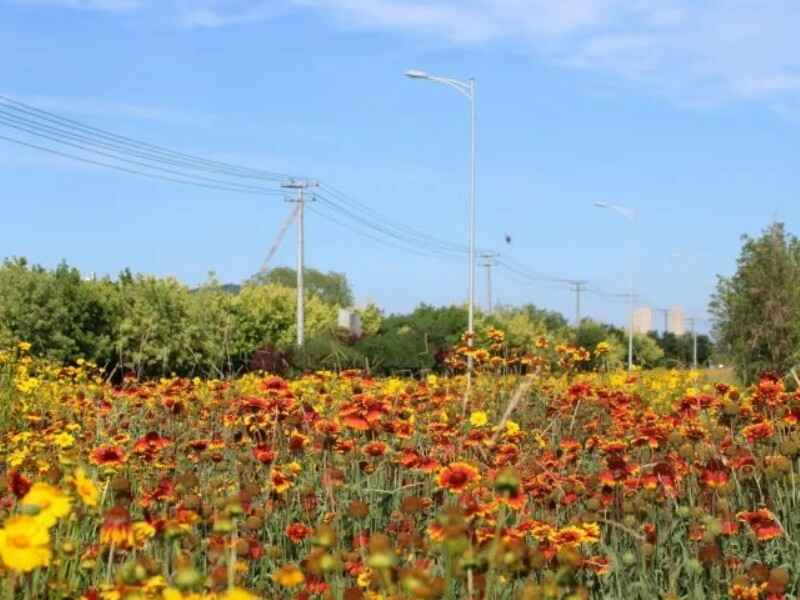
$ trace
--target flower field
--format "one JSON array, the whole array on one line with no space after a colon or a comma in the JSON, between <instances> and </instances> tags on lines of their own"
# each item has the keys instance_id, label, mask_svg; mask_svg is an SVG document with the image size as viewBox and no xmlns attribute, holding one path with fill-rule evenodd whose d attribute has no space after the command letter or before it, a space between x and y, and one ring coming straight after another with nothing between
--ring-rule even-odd
<instances>
[{"instance_id":1,"label":"flower field","mask_svg":"<svg viewBox=\"0 0 800 600\"><path fill-rule=\"evenodd\" d=\"M502 356L502 334L494 331L473 356L478 366L467 397L462 353L453 358L453 375L410 379L376 379L359 372L313 373L290 381L259 373L228 381L178 379L105 382L92 364L63 367L31 359L24 344L0 355L0 569L3 598L169 599L310 598L488 598L493 599L696 598L774 599L797 596L800 573L800 517L797 474L800 445L800 397L769 376L748 390L704 381L697 373L662 371L625 373L582 371L579 366L605 349L552 348L544 339L525 357Z\"/></svg>"}]
</instances>

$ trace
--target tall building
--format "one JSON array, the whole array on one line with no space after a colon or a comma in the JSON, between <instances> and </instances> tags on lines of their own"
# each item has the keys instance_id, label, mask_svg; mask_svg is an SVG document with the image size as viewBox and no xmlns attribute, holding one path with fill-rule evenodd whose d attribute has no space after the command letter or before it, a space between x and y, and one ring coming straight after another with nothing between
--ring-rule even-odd
<instances>
[{"instance_id":1,"label":"tall building","mask_svg":"<svg viewBox=\"0 0 800 600\"><path fill-rule=\"evenodd\" d=\"M668 312L668 332L678 335L683 335L686 331L684 320L684 315L682 307L678 305L673 305Z\"/></svg>"},{"instance_id":2,"label":"tall building","mask_svg":"<svg viewBox=\"0 0 800 600\"><path fill-rule=\"evenodd\" d=\"M634 334L645 334L653 329L652 324L653 318L652 309L648 307L642 307L634 310L633 321L633 328Z\"/></svg>"}]
</instances>

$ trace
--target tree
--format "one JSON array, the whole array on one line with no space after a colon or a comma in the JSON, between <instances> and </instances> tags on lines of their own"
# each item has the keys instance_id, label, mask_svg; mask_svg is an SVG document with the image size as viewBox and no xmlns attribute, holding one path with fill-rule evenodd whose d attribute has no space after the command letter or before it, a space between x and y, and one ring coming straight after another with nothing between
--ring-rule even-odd
<instances>
[{"instance_id":1,"label":"tree","mask_svg":"<svg viewBox=\"0 0 800 600\"><path fill-rule=\"evenodd\" d=\"M633 343L634 359L634 363L644 368L652 368L658 365L664 356L664 353L655 340L648 335L643 335L639 334L634 336Z\"/></svg>"},{"instance_id":2,"label":"tree","mask_svg":"<svg viewBox=\"0 0 800 600\"><path fill-rule=\"evenodd\" d=\"M435 307L423 304L407 315L392 315L383 319L376 334L362 339L356 345L356 349L369 360L371 368L384 372L427 369L435 367L438 357L458 343L467 328L467 310L462 307Z\"/></svg>"},{"instance_id":3,"label":"tree","mask_svg":"<svg viewBox=\"0 0 800 600\"><path fill-rule=\"evenodd\" d=\"M333 272L324 273L312 268L305 268L304 273L304 285L307 292L318 297L325 303L342 307L352 306L354 300L352 290L345 274ZM260 284L273 284L288 288L297 289L297 273L295 269L284 267L278 267L252 277L249 283Z\"/></svg>"},{"instance_id":4,"label":"tree","mask_svg":"<svg viewBox=\"0 0 800 600\"><path fill-rule=\"evenodd\" d=\"M560 313L536 308L534 305L529 304L521 307L511 307L503 306L499 307L490 315L479 315L478 322L478 328L487 325L496 327L506 333L506 344L510 350L524 352L529 351L540 336L547 335L559 341L567 340L568 335L568 323Z\"/></svg>"},{"instance_id":5,"label":"tree","mask_svg":"<svg viewBox=\"0 0 800 600\"><path fill-rule=\"evenodd\" d=\"M647 335L656 342L663 352L663 356L659 366L670 367L687 367L693 364L694 342L692 333L688 332L679 336L671 332L660 334L651 330ZM698 365L705 365L709 361L714 349L713 343L707 334L697 334L697 359Z\"/></svg>"},{"instance_id":6,"label":"tree","mask_svg":"<svg viewBox=\"0 0 800 600\"><path fill-rule=\"evenodd\" d=\"M592 352L596 349L599 343L604 342L610 346L607 354L601 357L594 354L589 362L581 365L582 370L593 370L605 365L611 368L616 368L622 366L627 355L627 342L623 343L624 332L610 325L600 323L588 318L584 318L574 332L574 344Z\"/></svg>"},{"instance_id":7,"label":"tree","mask_svg":"<svg viewBox=\"0 0 800 600\"><path fill-rule=\"evenodd\" d=\"M744 381L750 382L761 372L769 370L784 374L797 363L800 356L800 242L786 231L782 223L774 223L767 228L759 238L742 237L743 245L734 275L730 277L719 276L716 289L710 304L710 310L714 320L713 332L722 352L728 356Z\"/></svg>"},{"instance_id":8,"label":"tree","mask_svg":"<svg viewBox=\"0 0 800 600\"><path fill-rule=\"evenodd\" d=\"M0 268L0 341L10 342L23 341L31 343L34 354L65 362L80 358L99 360L111 349L113 310L113 303L109 281L84 282L79 272L63 263L51 272L39 266L31 266L23 259L6 260Z\"/></svg>"}]
</instances>

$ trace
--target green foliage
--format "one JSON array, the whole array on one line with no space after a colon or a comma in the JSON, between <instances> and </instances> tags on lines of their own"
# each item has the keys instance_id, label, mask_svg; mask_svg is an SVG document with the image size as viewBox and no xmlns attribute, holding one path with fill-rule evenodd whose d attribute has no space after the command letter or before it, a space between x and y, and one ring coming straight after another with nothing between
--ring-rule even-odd
<instances>
[{"instance_id":1,"label":"green foliage","mask_svg":"<svg viewBox=\"0 0 800 600\"><path fill-rule=\"evenodd\" d=\"M33 353L60 361L71 360L78 357L94 360L102 357L110 351L112 342L113 303L108 291L109 282L105 281L89 283L83 282L78 271L62 263L51 273L38 266L30 267L24 259L6 260L0 269L0 340L7 344L20 339L31 343Z\"/></svg>"},{"instance_id":2,"label":"green foliage","mask_svg":"<svg viewBox=\"0 0 800 600\"><path fill-rule=\"evenodd\" d=\"M293 354L292 361L295 369L301 372L307 372L321 369L325 370L340 371L346 369L364 369L367 363L364 356L355 348L333 333L325 333L307 338L302 349L296 349Z\"/></svg>"},{"instance_id":3,"label":"green foliage","mask_svg":"<svg viewBox=\"0 0 800 600\"><path fill-rule=\"evenodd\" d=\"M622 366L627 361L627 341L622 340L623 332L617 328L588 319L583 319L580 324L574 331L573 344L593 352L601 342L609 343L609 352L604 356L593 356L589 362L581 365L581 370L593 370L601 367L614 368Z\"/></svg>"},{"instance_id":4,"label":"green foliage","mask_svg":"<svg viewBox=\"0 0 800 600\"><path fill-rule=\"evenodd\" d=\"M647 334L657 343L664 353L660 366L669 367L688 367L692 365L693 359L693 348L694 342L692 333L685 333L679 336L669 332L660 334L656 332L651 332ZM698 365L707 365L715 349L709 335L701 334L697 336L697 357Z\"/></svg>"},{"instance_id":5,"label":"green foliage","mask_svg":"<svg viewBox=\"0 0 800 600\"><path fill-rule=\"evenodd\" d=\"M653 368L659 365L664 356L664 352L653 338L648 335L636 334L633 339L633 352L634 364L644 368Z\"/></svg>"},{"instance_id":6,"label":"green foliage","mask_svg":"<svg viewBox=\"0 0 800 600\"><path fill-rule=\"evenodd\" d=\"M356 347L368 360L371 369L386 373L411 370L415 371L434 368L443 352L457 344L467 327L467 310L462 307L434 307L422 304L409 315L394 315L384 318L377 333L358 342Z\"/></svg>"},{"instance_id":7,"label":"green foliage","mask_svg":"<svg viewBox=\"0 0 800 600\"><path fill-rule=\"evenodd\" d=\"M333 272L324 273L312 268L304 268L304 285L307 293L316 296L325 303L342 307L353 306L353 293L345 274ZM293 289L297 288L297 270L285 267L277 267L265 273L260 273L251 278L250 283L259 285L270 284Z\"/></svg>"},{"instance_id":8,"label":"green foliage","mask_svg":"<svg viewBox=\"0 0 800 600\"><path fill-rule=\"evenodd\" d=\"M235 298L234 308L240 316L238 327L242 342L246 348L256 348L262 345L271 344L281 348L291 347L295 344L297 332L296 323L296 312L297 302L294 290L274 284L267 285L247 284ZM336 331L336 314L335 309L317 297L311 296L305 299L305 332L307 339L323 333Z\"/></svg>"},{"instance_id":9,"label":"green foliage","mask_svg":"<svg viewBox=\"0 0 800 600\"><path fill-rule=\"evenodd\" d=\"M356 310L356 313L360 316L362 328L362 336L367 337L376 335L380 330L384 317L384 312L375 304L370 302L364 307Z\"/></svg>"},{"instance_id":10,"label":"green foliage","mask_svg":"<svg viewBox=\"0 0 800 600\"><path fill-rule=\"evenodd\" d=\"M191 373L198 362L195 355L202 333L199 329L199 323L193 323L191 305L193 299L188 288L173 279L163 279L150 276L138 275L134 277L122 277L115 300L118 315L115 328L115 351L120 366L139 375L168 375L173 372L182 373Z\"/></svg>"},{"instance_id":11,"label":"green foliage","mask_svg":"<svg viewBox=\"0 0 800 600\"><path fill-rule=\"evenodd\" d=\"M135 275L126 269L117 279L83 280L78 271L63 264L51 271L19 260L5 262L0 268L0 343L5 347L17 341L31 342L33 355L69 362L82 358L96 362L110 372L131 371L142 377L162 376L172 374L222 377L244 370L255 351L266 346L284 350L294 347L296 336L296 294L294 290L276 285L247 285L236 294L213 279L194 291L173 279ZM309 338L335 331L336 309L311 294L306 301L306 333Z\"/></svg>"},{"instance_id":12,"label":"green foliage","mask_svg":"<svg viewBox=\"0 0 800 600\"><path fill-rule=\"evenodd\" d=\"M743 235L743 246L738 260L736 273L730 277L718 277L717 288L710 305L710 311L714 317L714 333L721 350L730 357L740 378L749 383L762 371L769 370L784 374L797 363L800 356L800 242L792 235L786 232L783 224L776 223L769 226L758 239Z\"/></svg>"},{"instance_id":13,"label":"green foliage","mask_svg":"<svg viewBox=\"0 0 800 600\"><path fill-rule=\"evenodd\" d=\"M496 327L506 333L506 343L510 351L526 352L532 348L539 337L546 336L558 343L567 340L569 336L568 325L566 319L558 313L539 309L532 305L526 305L521 307L499 307L490 315L481 315L478 319L478 328L489 326Z\"/></svg>"}]
</instances>

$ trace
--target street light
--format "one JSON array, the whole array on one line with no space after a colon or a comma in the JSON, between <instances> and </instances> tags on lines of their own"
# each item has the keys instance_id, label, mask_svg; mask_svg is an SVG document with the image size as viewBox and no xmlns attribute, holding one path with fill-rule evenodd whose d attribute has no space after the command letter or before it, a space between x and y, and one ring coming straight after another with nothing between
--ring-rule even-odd
<instances>
[{"instance_id":1,"label":"street light","mask_svg":"<svg viewBox=\"0 0 800 600\"><path fill-rule=\"evenodd\" d=\"M426 80L449 86L470 100L470 127L471 131L470 140L471 159L470 178L469 227L469 290L468 313L468 346L473 346L476 266L476 250L475 246L476 220L476 85L474 77L465 82L450 78L434 76L422 70L414 69L405 72L406 76L412 79ZM468 358L468 391L471 385L472 364L473 364L471 353ZM467 397L465 396L465 411Z\"/></svg>"},{"instance_id":2,"label":"street light","mask_svg":"<svg viewBox=\"0 0 800 600\"><path fill-rule=\"evenodd\" d=\"M634 275L633 260L631 257L630 286L630 317L628 341L628 371L632 370L633 364L633 351L634 307L635 298L634 283ZM637 210L618 205L601 202L595 202L593 206L600 208L609 209L622 215L632 223L630 224L635 224L637 215Z\"/></svg>"}]
</instances>

